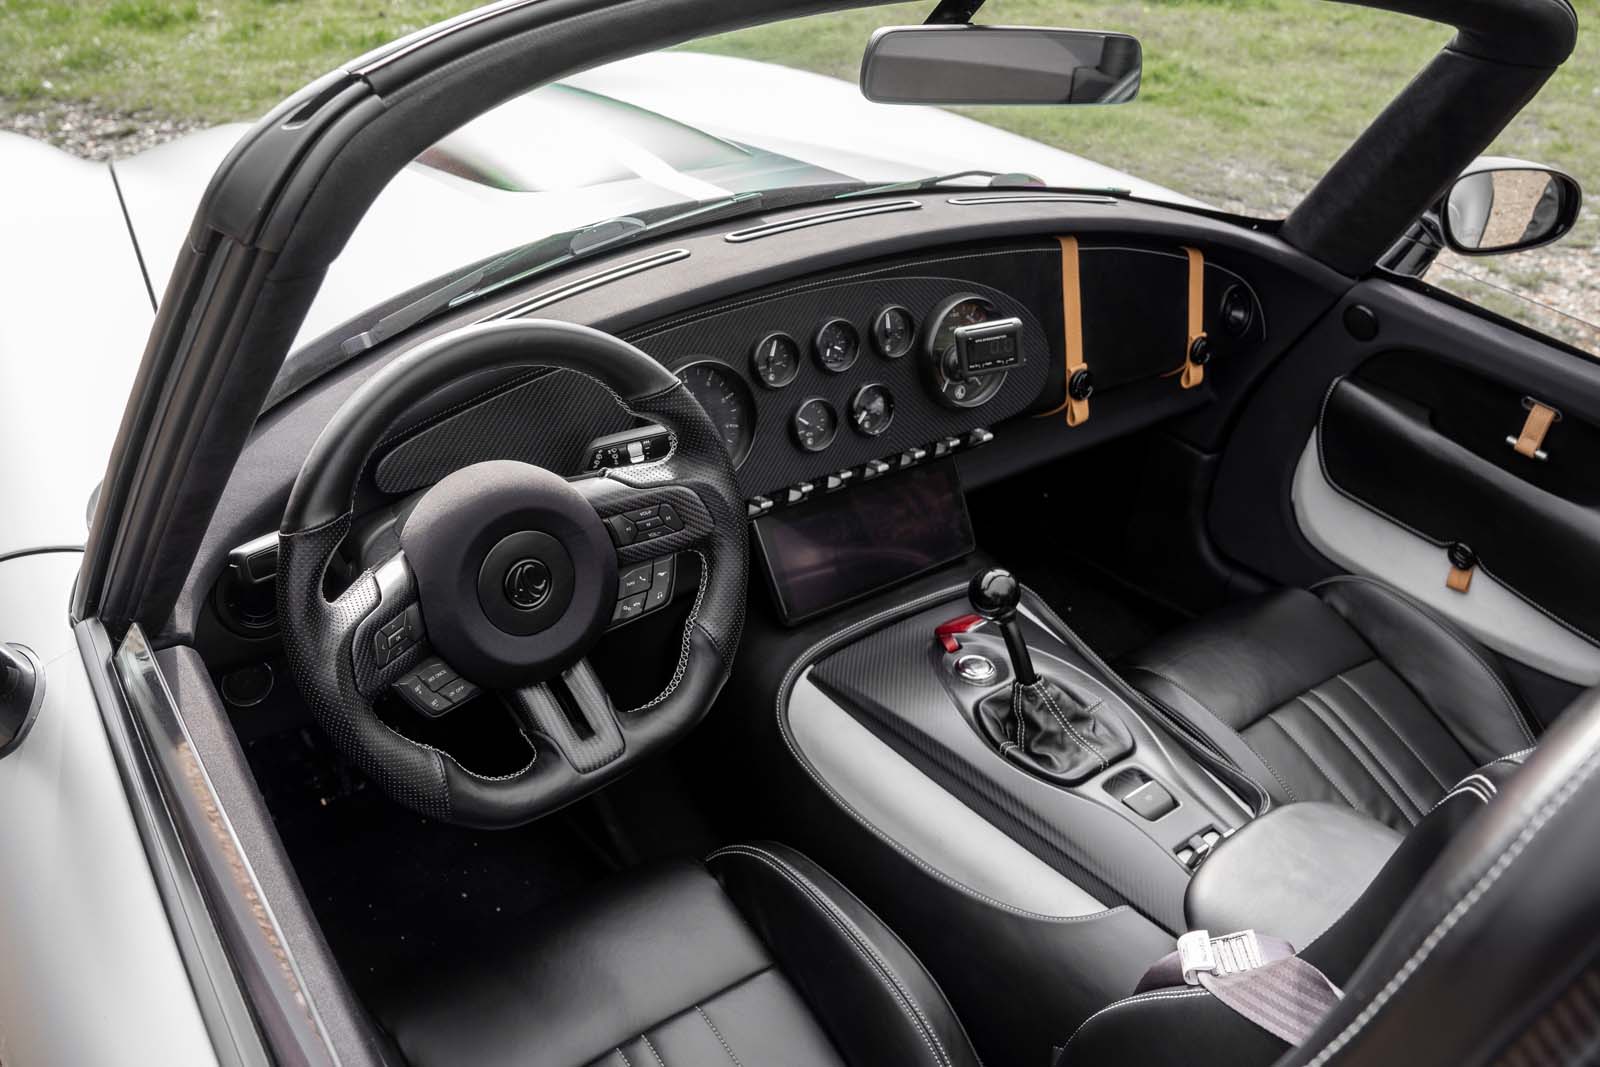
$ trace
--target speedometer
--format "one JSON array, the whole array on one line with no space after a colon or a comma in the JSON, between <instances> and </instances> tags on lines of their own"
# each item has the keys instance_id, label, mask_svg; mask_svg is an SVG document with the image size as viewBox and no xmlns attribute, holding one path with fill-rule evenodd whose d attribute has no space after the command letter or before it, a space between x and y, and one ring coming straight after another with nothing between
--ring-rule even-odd
<instances>
[{"instance_id":1,"label":"speedometer","mask_svg":"<svg viewBox=\"0 0 1600 1067\"><path fill-rule=\"evenodd\" d=\"M751 448L755 418L754 401L746 382L730 368L720 363L701 361L681 368L677 375L704 409L727 449L735 467L742 463Z\"/></svg>"}]
</instances>

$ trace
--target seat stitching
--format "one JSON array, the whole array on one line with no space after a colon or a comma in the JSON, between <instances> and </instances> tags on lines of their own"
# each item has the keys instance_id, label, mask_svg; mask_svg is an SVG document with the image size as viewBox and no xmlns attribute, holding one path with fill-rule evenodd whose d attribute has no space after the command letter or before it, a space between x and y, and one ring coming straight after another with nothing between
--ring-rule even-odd
<instances>
[{"instance_id":1,"label":"seat stitching","mask_svg":"<svg viewBox=\"0 0 1600 1067\"><path fill-rule=\"evenodd\" d=\"M908 991L866 938L826 896L788 863L769 853L750 845L729 846L711 855L712 859L725 855L741 855L761 861L785 878L819 909L845 937L857 955L870 964L879 980L891 993L917 1030L923 1042L936 1062L952 1067L952 1062L929 1021Z\"/></svg>"},{"instance_id":2,"label":"seat stitching","mask_svg":"<svg viewBox=\"0 0 1600 1067\"><path fill-rule=\"evenodd\" d=\"M1493 670L1478 652L1453 628L1453 624L1436 619L1430 611L1424 611L1408 597L1404 596L1382 583L1356 576L1338 576L1317 584L1318 588L1338 582L1349 582L1365 584L1390 598L1427 622L1459 646L1473 659L1493 683L1512 714L1513 719L1529 742L1535 742L1535 737L1526 720L1521 707L1514 698L1497 672Z\"/></svg>"},{"instance_id":3,"label":"seat stitching","mask_svg":"<svg viewBox=\"0 0 1600 1067\"><path fill-rule=\"evenodd\" d=\"M1318 702L1330 711L1399 789L1420 818L1428 801L1416 794L1398 771L1396 766L1383 751L1380 743L1369 743L1354 713L1348 713L1320 689L1307 692L1309 696L1315 696ZM1394 726L1385 719L1380 709L1352 687L1344 683L1372 712L1374 717L1383 724L1387 732L1396 737L1400 736ZM1341 675L1336 677L1340 682L1344 681Z\"/></svg>"},{"instance_id":4,"label":"seat stitching","mask_svg":"<svg viewBox=\"0 0 1600 1067\"><path fill-rule=\"evenodd\" d=\"M1056 1063L1067 1063L1066 1050L1088 1025L1100 1016L1118 1009L1136 1004L1167 1000L1187 999L1199 996L1211 996L1210 992L1203 988L1161 989L1138 994L1120 999L1094 1012L1079 1025L1068 1039L1057 1058Z\"/></svg>"},{"instance_id":5,"label":"seat stitching","mask_svg":"<svg viewBox=\"0 0 1600 1067\"><path fill-rule=\"evenodd\" d=\"M744 1067L732 1049L729 1043L718 1028L710 1018L701 1005L697 1004L695 1009L715 1036L732 1062L737 1067Z\"/></svg>"},{"instance_id":6,"label":"seat stitching","mask_svg":"<svg viewBox=\"0 0 1600 1067\"><path fill-rule=\"evenodd\" d=\"M648 1037L647 1033L641 1033L640 1038L652 1055L659 1067L666 1067L665 1063L660 1054Z\"/></svg>"},{"instance_id":7,"label":"seat stitching","mask_svg":"<svg viewBox=\"0 0 1600 1067\"><path fill-rule=\"evenodd\" d=\"M1379 705L1342 673L1334 677L1352 691L1356 696L1373 709L1379 719L1385 726L1404 746L1442 788L1447 788L1449 784L1422 756L1406 737L1379 711Z\"/></svg>"},{"instance_id":8,"label":"seat stitching","mask_svg":"<svg viewBox=\"0 0 1600 1067\"><path fill-rule=\"evenodd\" d=\"M1421 818L1421 808L1407 796L1398 794L1385 779L1392 779L1392 774L1384 767L1382 777L1378 772L1380 768L1375 758L1371 763L1368 758L1372 751L1367 747L1358 734L1331 703L1312 690L1296 698L1314 714L1343 746L1363 767L1372 779L1390 799L1401 814L1414 824ZM1309 698L1318 697L1318 703L1325 704L1344 729L1350 733L1352 743L1346 743L1319 709Z\"/></svg>"},{"instance_id":9,"label":"seat stitching","mask_svg":"<svg viewBox=\"0 0 1600 1067\"><path fill-rule=\"evenodd\" d=\"M1270 713L1263 721L1271 723L1315 766L1318 771L1353 810L1365 811L1351 796L1310 748L1289 730L1286 722L1281 722L1275 714Z\"/></svg>"},{"instance_id":10,"label":"seat stitching","mask_svg":"<svg viewBox=\"0 0 1600 1067\"><path fill-rule=\"evenodd\" d=\"M1225 722L1201 700L1171 678L1147 666L1142 665L1137 668L1165 682L1187 697L1226 731L1232 733L1262 764L1279 784L1291 802L1296 801L1298 798L1283 776L1273 767L1239 730L1236 730ZM1174 710L1174 714L1184 717L1182 713Z\"/></svg>"},{"instance_id":11,"label":"seat stitching","mask_svg":"<svg viewBox=\"0 0 1600 1067\"><path fill-rule=\"evenodd\" d=\"M1474 784L1463 784L1456 787L1442 797L1429 811L1430 815L1454 797L1466 795L1474 797L1487 806L1491 797Z\"/></svg>"},{"instance_id":12,"label":"seat stitching","mask_svg":"<svg viewBox=\"0 0 1600 1067\"><path fill-rule=\"evenodd\" d=\"M1578 771L1550 797L1473 886L1436 925L1407 960L1353 1020L1308 1063L1305 1067L1321 1067L1364 1030L1450 933L1492 889L1542 831L1588 783L1600 766L1600 752L1590 756Z\"/></svg>"},{"instance_id":13,"label":"seat stitching","mask_svg":"<svg viewBox=\"0 0 1600 1067\"><path fill-rule=\"evenodd\" d=\"M632 1067L631 1061L624 1051L619 1046L613 1049L622 1060L625 1067Z\"/></svg>"}]
</instances>

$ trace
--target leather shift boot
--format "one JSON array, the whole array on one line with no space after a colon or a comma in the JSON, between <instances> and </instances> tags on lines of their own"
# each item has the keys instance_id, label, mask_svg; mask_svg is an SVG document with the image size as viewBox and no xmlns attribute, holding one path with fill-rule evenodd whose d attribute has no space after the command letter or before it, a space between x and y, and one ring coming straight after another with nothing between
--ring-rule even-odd
<instances>
[{"instance_id":1,"label":"leather shift boot","mask_svg":"<svg viewBox=\"0 0 1600 1067\"><path fill-rule=\"evenodd\" d=\"M1006 758L1045 779L1069 785L1081 782L1128 755L1134 747L1131 733L1112 711L1101 707L1099 701L1087 707L1066 688L1043 676L1033 685L1012 684L1011 690L985 698L977 708L980 729Z\"/></svg>"}]
</instances>

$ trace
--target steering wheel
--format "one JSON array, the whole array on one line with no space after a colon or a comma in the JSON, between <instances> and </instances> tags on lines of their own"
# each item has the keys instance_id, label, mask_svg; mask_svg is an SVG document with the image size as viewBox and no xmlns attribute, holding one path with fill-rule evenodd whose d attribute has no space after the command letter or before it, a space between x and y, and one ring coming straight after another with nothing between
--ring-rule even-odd
<instances>
[{"instance_id":1,"label":"steering wheel","mask_svg":"<svg viewBox=\"0 0 1600 1067\"><path fill-rule=\"evenodd\" d=\"M319 435L292 488L279 533L278 612L290 667L319 724L337 746L390 797L433 819L481 827L505 827L531 821L600 787L699 722L729 675L744 621L748 560L745 513L728 453L703 409L677 377L635 346L594 329L555 321L515 320L467 327L424 343L395 360L349 397ZM631 413L665 427L672 440L667 458L568 480L526 463L489 460L457 470L428 489L402 524L399 551L363 573L331 603L323 592L328 563L352 526L355 495L366 465L395 420L427 395L469 373L527 367L560 368L597 380ZM695 552L701 559L701 581L671 680L655 698L632 710L617 710L585 656L612 622L619 597L619 571L679 552ZM534 753L524 768L497 778L474 773L446 753L406 737L381 720L373 705L382 692L423 661L428 648L464 679L504 695ZM444 713L478 715L494 704L487 694Z\"/></svg>"}]
</instances>

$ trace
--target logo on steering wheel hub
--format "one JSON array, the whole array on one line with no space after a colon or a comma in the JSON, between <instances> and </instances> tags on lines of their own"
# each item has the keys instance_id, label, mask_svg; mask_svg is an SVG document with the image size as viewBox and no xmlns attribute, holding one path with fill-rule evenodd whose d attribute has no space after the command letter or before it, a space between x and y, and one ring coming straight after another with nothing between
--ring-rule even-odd
<instances>
[{"instance_id":1,"label":"logo on steering wheel hub","mask_svg":"<svg viewBox=\"0 0 1600 1067\"><path fill-rule=\"evenodd\" d=\"M549 598L552 587L551 572L544 562L536 558L525 558L511 565L506 574L503 585L506 598L515 607L524 610L533 610L539 607Z\"/></svg>"}]
</instances>

